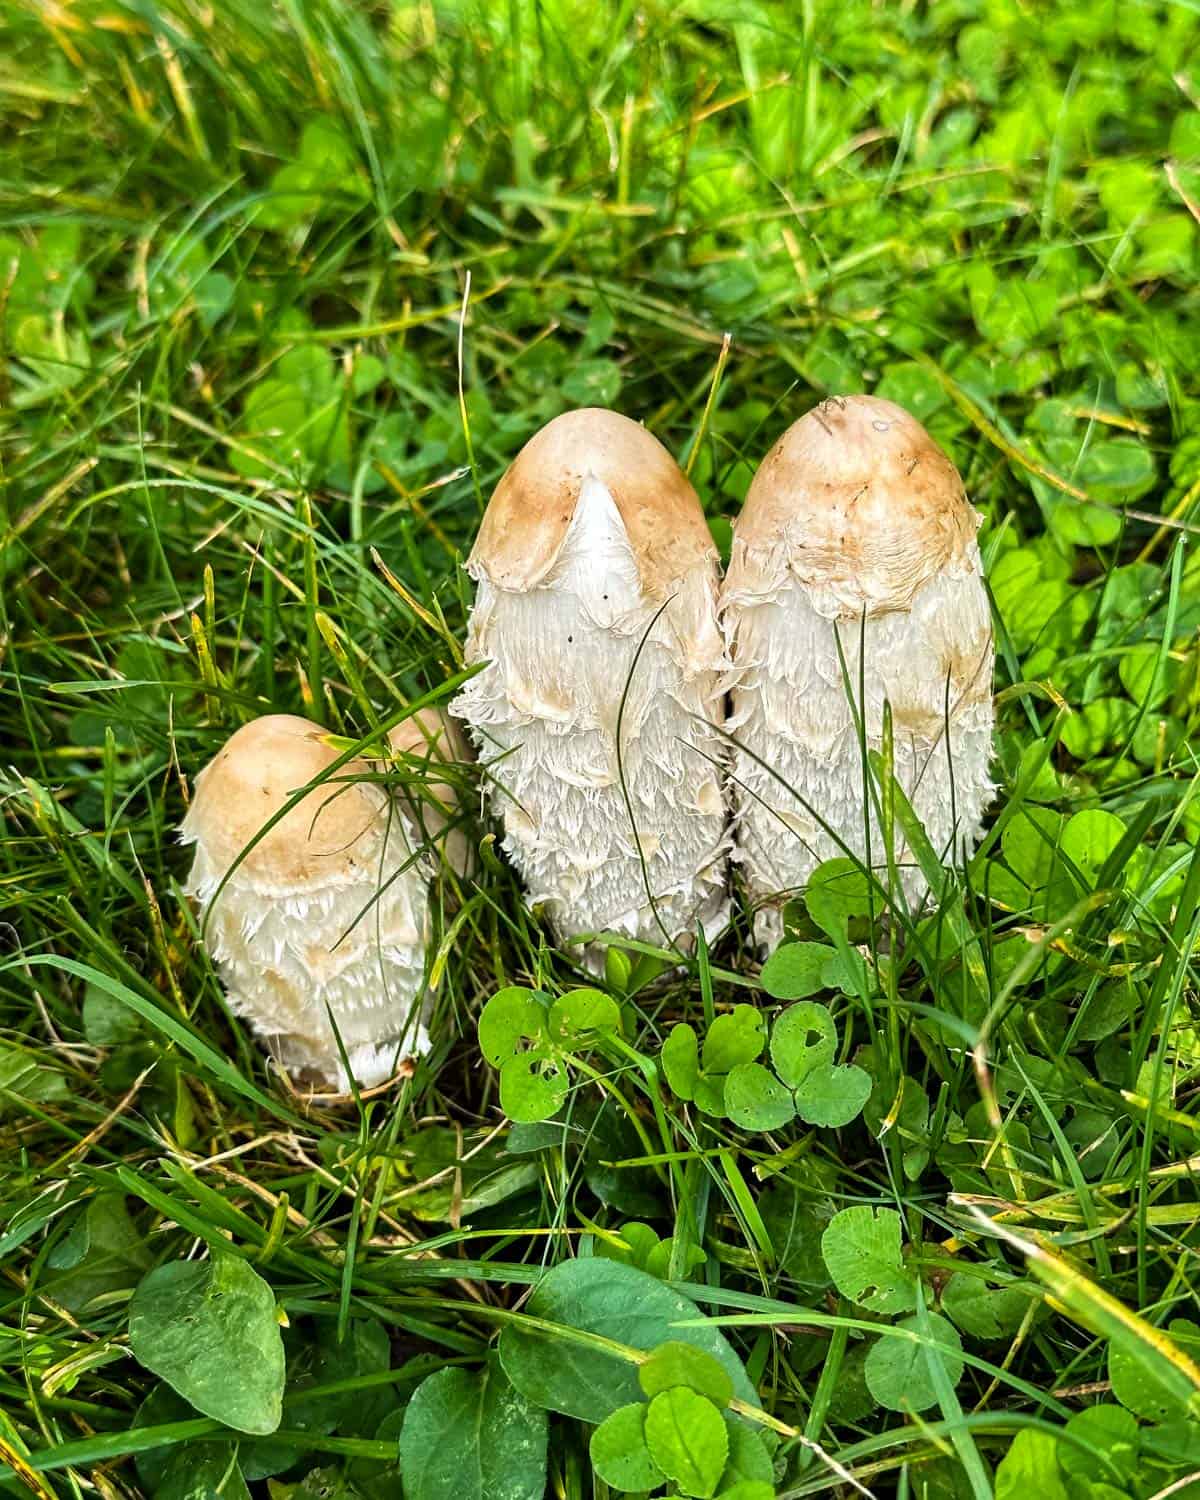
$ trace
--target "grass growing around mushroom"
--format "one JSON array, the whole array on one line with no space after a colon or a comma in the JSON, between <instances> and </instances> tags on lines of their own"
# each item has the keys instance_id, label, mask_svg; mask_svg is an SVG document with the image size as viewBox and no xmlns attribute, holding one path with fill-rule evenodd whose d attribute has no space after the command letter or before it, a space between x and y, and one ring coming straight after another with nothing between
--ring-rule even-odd
<instances>
[{"instance_id":1,"label":"grass growing around mushroom","mask_svg":"<svg viewBox=\"0 0 1200 1500\"><path fill-rule=\"evenodd\" d=\"M1200 25L1187 5L660 4L170 4L80 3L0 10L0 1254L0 1481L36 1494L455 1500L666 1494L746 1500L833 1493L1101 1500L1200 1493L1200 1275L1197 778L1200 444L1194 329L1200 178ZM981 848L920 922L886 918L886 895L836 860L789 910L788 941L761 970L745 920L680 973L652 949L612 950L601 980L550 948L481 824L465 820L480 866L436 891L431 1054L406 1084L322 1110L286 1090L227 1012L181 890L188 857L176 840L192 777L237 725L271 710L319 718L348 750L460 681L466 552L495 479L533 430L569 405L610 404L644 420L687 468L723 544L755 465L782 428L823 395L861 389L902 402L949 449L977 506L997 629L998 794ZM912 830L883 755L867 771L900 829Z\"/></svg>"}]
</instances>

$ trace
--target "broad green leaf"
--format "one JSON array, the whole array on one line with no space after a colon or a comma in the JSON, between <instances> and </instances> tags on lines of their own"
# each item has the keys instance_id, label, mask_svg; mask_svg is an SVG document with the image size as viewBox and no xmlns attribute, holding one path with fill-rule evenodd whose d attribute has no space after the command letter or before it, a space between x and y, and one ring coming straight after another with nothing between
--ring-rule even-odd
<instances>
[{"instance_id":1,"label":"broad green leaf","mask_svg":"<svg viewBox=\"0 0 1200 1500\"><path fill-rule=\"evenodd\" d=\"M322 1387L379 1375L391 1367L391 1344L387 1329L376 1320L355 1318L342 1331L336 1318L314 1319L312 1355L307 1377L290 1375L287 1426L314 1432L355 1431L369 1434L386 1412L371 1410L379 1393L350 1390L343 1394L305 1399L302 1391L307 1383Z\"/></svg>"},{"instance_id":2,"label":"broad green leaf","mask_svg":"<svg viewBox=\"0 0 1200 1500\"><path fill-rule=\"evenodd\" d=\"M1103 1453L1106 1462L1101 1461L1069 1441L1061 1441L1058 1446L1058 1462L1065 1475L1118 1486L1133 1480L1141 1444L1140 1431L1136 1419L1122 1407L1109 1403L1102 1403L1072 1414L1064 1431Z\"/></svg>"},{"instance_id":3,"label":"broad green leaf","mask_svg":"<svg viewBox=\"0 0 1200 1500\"><path fill-rule=\"evenodd\" d=\"M1184 1465L1193 1470L1200 1470L1200 1423L1187 1419L1178 1419L1148 1428L1139 1428L1139 1436L1143 1446L1147 1451L1172 1463Z\"/></svg>"},{"instance_id":4,"label":"broad green leaf","mask_svg":"<svg viewBox=\"0 0 1200 1500\"><path fill-rule=\"evenodd\" d=\"M620 1010L612 998L597 989L579 989L568 993L553 1002L550 1009L548 1027L550 1036L561 1043L583 1038L598 1030L617 1030L620 1025Z\"/></svg>"},{"instance_id":5,"label":"broad green leaf","mask_svg":"<svg viewBox=\"0 0 1200 1500\"><path fill-rule=\"evenodd\" d=\"M265 1435L279 1427L285 1374L283 1345L272 1290L247 1262L233 1255L217 1253L207 1262L176 1262L156 1268L143 1278L132 1298L129 1319L130 1348L138 1362L165 1381L200 1412L242 1432Z\"/></svg>"},{"instance_id":6,"label":"broad green leaf","mask_svg":"<svg viewBox=\"0 0 1200 1500\"><path fill-rule=\"evenodd\" d=\"M796 1112L806 1123L830 1129L841 1128L853 1121L861 1112L871 1093L872 1083L870 1076L861 1068L853 1064L839 1066L823 1063L809 1070L795 1093Z\"/></svg>"},{"instance_id":7,"label":"broad green leaf","mask_svg":"<svg viewBox=\"0 0 1200 1500\"><path fill-rule=\"evenodd\" d=\"M1047 281L1015 276L1000 278L986 261L977 260L970 267L965 277L972 314L979 332L1003 354L1010 356L1020 353L1052 323L1057 303L1056 291Z\"/></svg>"},{"instance_id":8,"label":"broad green leaf","mask_svg":"<svg viewBox=\"0 0 1200 1500\"><path fill-rule=\"evenodd\" d=\"M771 1455L758 1429L742 1418L727 1412L725 1418L729 1447L729 1454L725 1471L721 1477L719 1495L725 1496L736 1483L771 1483L773 1476L773 1463Z\"/></svg>"},{"instance_id":9,"label":"broad green leaf","mask_svg":"<svg viewBox=\"0 0 1200 1500\"><path fill-rule=\"evenodd\" d=\"M1092 443L1083 454L1075 471L1075 481L1092 496L1111 505L1127 505L1153 487L1156 476L1154 457L1148 448L1136 437L1122 436Z\"/></svg>"},{"instance_id":10,"label":"broad green leaf","mask_svg":"<svg viewBox=\"0 0 1200 1500\"><path fill-rule=\"evenodd\" d=\"M620 367L613 361L601 358L577 362L563 384L563 394L571 404L582 407L595 406L608 407L614 405L620 394L622 379Z\"/></svg>"},{"instance_id":11,"label":"broad green leaf","mask_svg":"<svg viewBox=\"0 0 1200 1500\"><path fill-rule=\"evenodd\" d=\"M124 1194L103 1191L90 1199L65 1238L57 1243L47 1258L48 1275L43 1278L43 1290L72 1313L80 1314L99 1296L133 1287L152 1264L145 1237L128 1215Z\"/></svg>"},{"instance_id":12,"label":"broad green leaf","mask_svg":"<svg viewBox=\"0 0 1200 1500\"><path fill-rule=\"evenodd\" d=\"M814 923L834 939L845 938L848 920L869 914L872 909L872 888L869 876L853 861L847 858L835 858L820 864L810 877L804 893L805 904Z\"/></svg>"},{"instance_id":13,"label":"broad green leaf","mask_svg":"<svg viewBox=\"0 0 1200 1500\"><path fill-rule=\"evenodd\" d=\"M765 1044L764 1021L762 1013L754 1006L738 1003L730 1013L718 1015L710 1027L704 1041L702 1053L702 1065L705 1073L714 1074L728 1073L740 1064L753 1062L761 1053Z\"/></svg>"},{"instance_id":14,"label":"broad green leaf","mask_svg":"<svg viewBox=\"0 0 1200 1500\"><path fill-rule=\"evenodd\" d=\"M675 1386L685 1386L707 1397L719 1407L727 1406L733 1394L733 1384L728 1372L711 1354L690 1344L670 1339L654 1351L649 1359L638 1368L638 1380L644 1394L649 1398Z\"/></svg>"},{"instance_id":15,"label":"broad green leaf","mask_svg":"<svg viewBox=\"0 0 1200 1500\"><path fill-rule=\"evenodd\" d=\"M1033 807L1024 809L1007 825L1001 839L1005 859L1013 871L1033 890L1040 890L1047 885L1057 861L1057 851L1066 821L1061 815L1048 809Z\"/></svg>"},{"instance_id":16,"label":"broad green leaf","mask_svg":"<svg viewBox=\"0 0 1200 1500\"><path fill-rule=\"evenodd\" d=\"M743 1129L754 1131L768 1131L780 1128L794 1119L795 1109L791 1092L764 1066L756 1062L747 1062L734 1067L725 1080L724 1101L729 1118Z\"/></svg>"},{"instance_id":17,"label":"broad green leaf","mask_svg":"<svg viewBox=\"0 0 1200 1500\"><path fill-rule=\"evenodd\" d=\"M992 1287L983 1278L963 1272L955 1272L947 1281L942 1293L941 1304L943 1310L964 1333L983 1340L996 1340L1009 1337L1017 1331L1031 1304L1039 1300L1037 1290L1031 1286L1011 1285Z\"/></svg>"},{"instance_id":18,"label":"broad green leaf","mask_svg":"<svg viewBox=\"0 0 1200 1500\"><path fill-rule=\"evenodd\" d=\"M829 1218L828 1211L819 1211L809 1199L823 1203L827 1200L823 1191L802 1197L791 1184L776 1181L758 1200L758 1207L776 1254L780 1270L803 1286L822 1290L829 1285L829 1277L821 1252L820 1238Z\"/></svg>"},{"instance_id":19,"label":"broad green leaf","mask_svg":"<svg viewBox=\"0 0 1200 1500\"><path fill-rule=\"evenodd\" d=\"M1154 642L1142 642L1131 647L1121 658L1118 669L1121 682L1135 704L1151 710L1160 706L1177 690L1180 674L1180 664L1169 655L1160 661L1160 646Z\"/></svg>"},{"instance_id":20,"label":"broad green leaf","mask_svg":"<svg viewBox=\"0 0 1200 1500\"><path fill-rule=\"evenodd\" d=\"M589 1454L594 1472L613 1489L623 1492L636 1492L652 1490L665 1483L666 1476L654 1461L646 1444L645 1431L646 1403L636 1402L619 1408L610 1415L593 1431L589 1443Z\"/></svg>"},{"instance_id":21,"label":"broad green leaf","mask_svg":"<svg viewBox=\"0 0 1200 1500\"><path fill-rule=\"evenodd\" d=\"M596 1254L635 1266L639 1269L645 1270L651 1252L661 1243L660 1237L651 1226L639 1221L630 1221L620 1226L618 1233L621 1244L617 1244L607 1239L599 1241L596 1248Z\"/></svg>"},{"instance_id":22,"label":"broad green leaf","mask_svg":"<svg viewBox=\"0 0 1200 1500\"><path fill-rule=\"evenodd\" d=\"M135 1413L129 1430L134 1434L139 1428L160 1426L197 1419L195 1410L166 1383L161 1381L154 1385ZM147 1496L155 1494L171 1456L178 1449L162 1446L135 1452L134 1462L140 1487ZM247 1465L243 1464L243 1474L249 1472Z\"/></svg>"},{"instance_id":23,"label":"broad green leaf","mask_svg":"<svg viewBox=\"0 0 1200 1500\"><path fill-rule=\"evenodd\" d=\"M823 970L824 988L837 988L848 997L866 994L877 988L872 967L858 948L844 945L842 952L831 952Z\"/></svg>"},{"instance_id":24,"label":"broad green leaf","mask_svg":"<svg viewBox=\"0 0 1200 1500\"><path fill-rule=\"evenodd\" d=\"M882 377L874 391L875 395L897 403L913 414L919 421L926 422L933 413L946 405L949 398L943 386L926 367L915 361L903 361L889 364L885 367Z\"/></svg>"},{"instance_id":25,"label":"broad green leaf","mask_svg":"<svg viewBox=\"0 0 1200 1500\"><path fill-rule=\"evenodd\" d=\"M1113 1394L1122 1405L1146 1421L1165 1422L1200 1415L1200 1388L1189 1380L1185 1385L1176 1376L1177 1364L1172 1361L1171 1355L1178 1356L1193 1371L1200 1362L1200 1323L1178 1317L1169 1323L1165 1331L1155 1329L1159 1343L1137 1342L1109 1343L1108 1372Z\"/></svg>"},{"instance_id":26,"label":"broad green leaf","mask_svg":"<svg viewBox=\"0 0 1200 1500\"><path fill-rule=\"evenodd\" d=\"M916 1278L903 1262L901 1243L901 1218L895 1210L862 1205L840 1210L822 1233L821 1250L831 1277L840 1292L852 1301L877 1313L907 1312L916 1306Z\"/></svg>"},{"instance_id":27,"label":"broad green leaf","mask_svg":"<svg viewBox=\"0 0 1200 1500\"><path fill-rule=\"evenodd\" d=\"M532 1052L510 1057L500 1067L500 1104L506 1115L515 1123L536 1123L554 1116L565 1101L569 1086L569 1080L562 1064L540 1052Z\"/></svg>"},{"instance_id":28,"label":"broad green leaf","mask_svg":"<svg viewBox=\"0 0 1200 1500\"><path fill-rule=\"evenodd\" d=\"M827 1007L811 1002L802 1002L786 1009L775 1022L770 1041L770 1054L773 1065L781 1080L790 1088L798 1087L814 1068L832 1061L838 1045L837 1027ZM827 956L832 950L823 949Z\"/></svg>"},{"instance_id":29,"label":"broad green leaf","mask_svg":"<svg viewBox=\"0 0 1200 1500\"><path fill-rule=\"evenodd\" d=\"M924 1170L929 1158L928 1136L929 1114L929 1101L922 1086L910 1074L901 1077L898 1092L892 1080L884 1080L872 1052L860 1053L860 1062L877 1077L870 1097L864 1108L864 1121L875 1136L880 1139L889 1131L896 1133L904 1143L902 1160L905 1177L915 1181Z\"/></svg>"},{"instance_id":30,"label":"broad green leaf","mask_svg":"<svg viewBox=\"0 0 1200 1500\"><path fill-rule=\"evenodd\" d=\"M67 1080L56 1064L49 1060L46 1052L0 1042L0 1120L10 1114L23 1112L24 1106L63 1100L69 1096Z\"/></svg>"},{"instance_id":31,"label":"broad green leaf","mask_svg":"<svg viewBox=\"0 0 1200 1500\"><path fill-rule=\"evenodd\" d=\"M520 987L512 986L500 990L487 1001L480 1015L477 1027L480 1048L486 1060L495 1066L499 1066L516 1052L523 1040L535 1041L541 1036L546 1023L546 1010L537 993Z\"/></svg>"},{"instance_id":32,"label":"broad green leaf","mask_svg":"<svg viewBox=\"0 0 1200 1500\"><path fill-rule=\"evenodd\" d=\"M926 1316L928 1337L939 1347L931 1348L922 1335L920 1317L909 1317L896 1324L896 1328L912 1334L912 1339L887 1335L880 1337L868 1352L864 1369L867 1386L879 1404L892 1411L924 1411L938 1402L938 1392L929 1363L932 1358L941 1361L950 1385L955 1386L962 1377L961 1340L956 1329L945 1319L929 1312Z\"/></svg>"},{"instance_id":33,"label":"broad green leaf","mask_svg":"<svg viewBox=\"0 0 1200 1500\"><path fill-rule=\"evenodd\" d=\"M707 1076L703 1074L698 1077L695 1086L694 1098L697 1108L703 1113L716 1117L722 1117L726 1114L725 1087L728 1075Z\"/></svg>"},{"instance_id":34,"label":"broad green leaf","mask_svg":"<svg viewBox=\"0 0 1200 1500\"><path fill-rule=\"evenodd\" d=\"M710 1400L686 1387L677 1386L660 1393L651 1400L645 1417L645 1436L648 1449L656 1465L673 1480L685 1494L705 1500L714 1494L728 1457L728 1436L722 1415Z\"/></svg>"},{"instance_id":35,"label":"broad green leaf","mask_svg":"<svg viewBox=\"0 0 1200 1500\"><path fill-rule=\"evenodd\" d=\"M410 1400L399 1439L400 1467L406 1500L542 1500L546 1488L548 1427L545 1411L525 1400L512 1386L498 1362L491 1360L479 1373L449 1366L426 1378Z\"/></svg>"},{"instance_id":36,"label":"broad green leaf","mask_svg":"<svg viewBox=\"0 0 1200 1500\"><path fill-rule=\"evenodd\" d=\"M676 1096L688 1103L695 1097L695 1089L699 1074L699 1050L697 1037L693 1028L685 1023L679 1023L674 1026L664 1042L660 1057L661 1063L669 1085Z\"/></svg>"},{"instance_id":37,"label":"broad green leaf","mask_svg":"<svg viewBox=\"0 0 1200 1500\"><path fill-rule=\"evenodd\" d=\"M1120 818L1101 809L1087 809L1072 815L1062 832L1061 849L1088 880L1089 886L1094 885L1096 876L1124 835L1126 826Z\"/></svg>"},{"instance_id":38,"label":"broad green leaf","mask_svg":"<svg viewBox=\"0 0 1200 1500\"><path fill-rule=\"evenodd\" d=\"M121 1045L137 1037L142 1030L140 1019L116 998L97 986L89 985L84 994L82 1017L85 1036L90 1045L104 1047Z\"/></svg>"},{"instance_id":39,"label":"broad green leaf","mask_svg":"<svg viewBox=\"0 0 1200 1500\"><path fill-rule=\"evenodd\" d=\"M1121 744L1127 739L1137 715L1137 708L1128 699L1114 696L1104 696L1093 700L1064 721L1061 738L1062 743L1076 760L1088 760L1098 755L1107 748Z\"/></svg>"},{"instance_id":40,"label":"broad green leaf","mask_svg":"<svg viewBox=\"0 0 1200 1500\"><path fill-rule=\"evenodd\" d=\"M169 1450L155 1492L155 1500L250 1500L250 1493L238 1461L238 1451L231 1442L216 1443L190 1443L179 1445Z\"/></svg>"},{"instance_id":41,"label":"broad green leaf","mask_svg":"<svg viewBox=\"0 0 1200 1500\"><path fill-rule=\"evenodd\" d=\"M774 951L764 965L760 976L764 988L768 994L777 999L788 1000L803 1000L825 987L824 971L826 965L837 953L827 945L813 942L791 942L783 944Z\"/></svg>"},{"instance_id":42,"label":"broad green leaf","mask_svg":"<svg viewBox=\"0 0 1200 1500\"><path fill-rule=\"evenodd\" d=\"M696 1305L652 1276L612 1260L595 1258L566 1261L546 1274L535 1289L525 1309L531 1317L597 1335L634 1350L648 1352L670 1340L681 1340L711 1354L730 1376L736 1397L757 1404L757 1396L740 1362L720 1330L701 1320ZM596 1424L619 1407L642 1398L635 1365L619 1352L575 1342L567 1336L514 1324L503 1327L499 1343L500 1357L513 1384L533 1403Z\"/></svg>"},{"instance_id":43,"label":"broad green leaf","mask_svg":"<svg viewBox=\"0 0 1200 1500\"><path fill-rule=\"evenodd\" d=\"M676 1235L664 1238L651 1248L642 1268L661 1281L667 1281L671 1275L671 1264L676 1251ZM705 1263L706 1255L702 1247L687 1242L683 1248L681 1261L676 1275L680 1279L688 1279L693 1271Z\"/></svg>"},{"instance_id":44,"label":"broad green leaf","mask_svg":"<svg viewBox=\"0 0 1200 1500\"><path fill-rule=\"evenodd\" d=\"M1058 1456L1062 1446L1052 1434L1034 1429L1024 1429L1016 1434L1007 1453L997 1467L995 1486L995 1500L1027 1500L1036 1496L1038 1500L1070 1500L1059 1469Z\"/></svg>"}]
</instances>

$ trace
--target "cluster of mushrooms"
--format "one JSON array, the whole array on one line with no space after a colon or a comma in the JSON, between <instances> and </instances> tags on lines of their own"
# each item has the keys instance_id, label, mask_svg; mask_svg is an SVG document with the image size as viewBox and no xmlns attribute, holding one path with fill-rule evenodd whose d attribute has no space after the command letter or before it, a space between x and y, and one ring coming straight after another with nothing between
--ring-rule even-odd
<instances>
[{"instance_id":1,"label":"cluster of mushrooms","mask_svg":"<svg viewBox=\"0 0 1200 1500\"><path fill-rule=\"evenodd\" d=\"M894 772L940 857L954 861L975 844L990 792L993 640L976 535L979 520L953 464L913 416L882 398L829 398L784 432L758 469L737 523L726 577L695 491L666 449L640 425L607 409L562 414L527 443L495 489L466 568L477 583L465 659L481 668L448 707L469 728L507 856L560 941L606 934L686 950L699 927L714 937L729 919L729 862L738 863L761 944L779 939L782 904L823 860L843 853L882 870L888 860L863 751L880 747L889 704ZM182 836L196 846L189 886L230 999L286 1070L340 1088L377 1085L430 1044L421 1024L429 917L430 848L444 835L452 797L435 766L464 756L449 720L427 712L394 730L389 754L426 768L420 809L366 761L342 764L320 728L300 718L270 715L239 730L198 778ZM923 875L904 844L896 840L902 899L915 908L926 894ZM604 948L583 943L584 962L599 966Z\"/></svg>"}]
</instances>

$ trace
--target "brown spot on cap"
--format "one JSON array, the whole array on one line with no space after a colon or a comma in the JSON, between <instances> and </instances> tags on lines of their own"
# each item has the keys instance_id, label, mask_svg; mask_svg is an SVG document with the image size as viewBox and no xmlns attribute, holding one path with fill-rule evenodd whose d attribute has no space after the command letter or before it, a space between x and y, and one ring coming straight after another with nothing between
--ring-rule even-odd
<instances>
[{"instance_id":1,"label":"brown spot on cap","mask_svg":"<svg viewBox=\"0 0 1200 1500\"><path fill-rule=\"evenodd\" d=\"M916 590L944 566L967 555L980 519L968 501L956 467L919 422L900 406L877 397L857 395L826 400L790 427L771 450L754 477L738 520L726 591L756 591L777 585L780 559L805 586L830 586L842 597L873 614L908 607Z\"/></svg>"},{"instance_id":2,"label":"brown spot on cap","mask_svg":"<svg viewBox=\"0 0 1200 1500\"><path fill-rule=\"evenodd\" d=\"M498 484L486 511L468 565L498 587L521 593L537 586L550 571L564 542L585 478L593 477L605 486L618 508L636 559L643 588L651 598L660 598L695 566L715 559L716 551L696 493L668 451L644 427L617 413L603 408L585 408L563 414L549 423L526 444Z\"/></svg>"}]
</instances>

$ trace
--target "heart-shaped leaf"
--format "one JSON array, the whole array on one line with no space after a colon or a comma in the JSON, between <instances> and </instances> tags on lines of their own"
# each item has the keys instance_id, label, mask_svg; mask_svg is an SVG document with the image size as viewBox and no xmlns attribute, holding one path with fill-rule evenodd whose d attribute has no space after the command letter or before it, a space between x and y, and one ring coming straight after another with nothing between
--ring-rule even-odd
<instances>
[{"instance_id":1,"label":"heart-shaped leaf","mask_svg":"<svg viewBox=\"0 0 1200 1500\"><path fill-rule=\"evenodd\" d=\"M762 1014L756 1007L739 1003L728 1013L717 1016L708 1030L703 1046L702 1061L704 1072L712 1074L727 1073L740 1064L751 1062L761 1054L765 1043Z\"/></svg>"},{"instance_id":2,"label":"heart-shaped leaf","mask_svg":"<svg viewBox=\"0 0 1200 1500\"><path fill-rule=\"evenodd\" d=\"M836 956L835 951L825 944L811 942L790 942L778 947L764 965L760 976L764 989L774 998L784 1000L803 1000L825 987L824 970L829 960Z\"/></svg>"},{"instance_id":3,"label":"heart-shaped leaf","mask_svg":"<svg viewBox=\"0 0 1200 1500\"><path fill-rule=\"evenodd\" d=\"M643 1492L657 1488L665 1482L666 1476L651 1456L645 1437L645 1419L648 1407L643 1403L634 1402L617 1409L593 1431L589 1444L589 1454L594 1471L610 1488L623 1492Z\"/></svg>"},{"instance_id":4,"label":"heart-shaped leaf","mask_svg":"<svg viewBox=\"0 0 1200 1500\"><path fill-rule=\"evenodd\" d=\"M961 1339L953 1325L939 1315L926 1313L924 1332L919 1317L906 1318L895 1326L913 1337L882 1336L869 1350L865 1364L865 1375L868 1388L879 1404L893 1411L922 1411L936 1404L938 1396L930 1361L940 1360L951 1388L962 1377Z\"/></svg>"},{"instance_id":5,"label":"heart-shaped leaf","mask_svg":"<svg viewBox=\"0 0 1200 1500\"><path fill-rule=\"evenodd\" d=\"M678 1340L669 1340L654 1351L648 1360L638 1368L638 1377L642 1390L650 1398L674 1386L685 1386L707 1397L720 1407L726 1406L733 1395L733 1384L727 1371L710 1353Z\"/></svg>"},{"instance_id":6,"label":"heart-shaped leaf","mask_svg":"<svg viewBox=\"0 0 1200 1500\"><path fill-rule=\"evenodd\" d=\"M768 1131L782 1127L794 1119L795 1111L791 1093L767 1068L756 1062L742 1063L731 1071L725 1081L725 1106L730 1119L745 1130Z\"/></svg>"},{"instance_id":7,"label":"heart-shaped leaf","mask_svg":"<svg viewBox=\"0 0 1200 1500\"><path fill-rule=\"evenodd\" d=\"M625 1264L599 1257L565 1261L546 1274L533 1292L525 1310L540 1322L599 1334L607 1339L647 1352L670 1340L680 1340L708 1352L728 1372L737 1398L754 1403L757 1395L737 1355L719 1330L701 1317L695 1304L654 1277ZM583 1346L544 1328L509 1323L501 1333L498 1351L512 1383L533 1403L593 1423L601 1423L614 1409L641 1398L635 1365L603 1349Z\"/></svg>"},{"instance_id":8,"label":"heart-shaped leaf","mask_svg":"<svg viewBox=\"0 0 1200 1500\"><path fill-rule=\"evenodd\" d=\"M889 1208L872 1209L868 1204L843 1209L832 1219L822 1234L821 1249L829 1274L840 1292L857 1304L879 1313L906 1312L916 1306L916 1278L903 1263L900 1214Z\"/></svg>"},{"instance_id":9,"label":"heart-shaped leaf","mask_svg":"<svg viewBox=\"0 0 1200 1500\"><path fill-rule=\"evenodd\" d=\"M833 1129L844 1127L858 1116L870 1095L872 1087L871 1078L864 1070L852 1064L838 1066L823 1062L808 1072L795 1094L796 1113L807 1123Z\"/></svg>"},{"instance_id":10,"label":"heart-shaped leaf","mask_svg":"<svg viewBox=\"0 0 1200 1500\"><path fill-rule=\"evenodd\" d=\"M486 1060L498 1067L516 1052L523 1040L535 1041L541 1036L546 1020L546 1012L537 992L511 985L500 990L487 1001L480 1015L477 1028L480 1048Z\"/></svg>"},{"instance_id":11,"label":"heart-shaped leaf","mask_svg":"<svg viewBox=\"0 0 1200 1500\"><path fill-rule=\"evenodd\" d=\"M406 1500L542 1500L546 1485L548 1427L545 1411L525 1400L512 1386L498 1362L492 1360L480 1373L445 1367L426 1379L416 1391L407 1409L399 1439L400 1464Z\"/></svg>"},{"instance_id":12,"label":"heart-shaped leaf","mask_svg":"<svg viewBox=\"0 0 1200 1500\"><path fill-rule=\"evenodd\" d=\"M832 1062L839 1041L836 1025L827 1007L811 1002L802 1002L787 1008L776 1022L771 1035L770 1052L773 1065L783 1082L792 1088L799 1086L814 1068Z\"/></svg>"},{"instance_id":13,"label":"heart-shaped leaf","mask_svg":"<svg viewBox=\"0 0 1200 1500\"><path fill-rule=\"evenodd\" d=\"M176 1262L156 1268L144 1277L131 1299L129 1319L130 1348L139 1362L165 1381L200 1412L242 1432L261 1435L272 1433L279 1426L285 1375L284 1350L272 1290L247 1262L233 1255L216 1252L210 1261Z\"/></svg>"},{"instance_id":14,"label":"heart-shaped leaf","mask_svg":"<svg viewBox=\"0 0 1200 1500\"><path fill-rule=\"evenodd\" d=\"M714 1494L728 1456L728 1438L724 1421L719 1411L708 1399L686 1387L677 1386L660 1393L650 1403L645 1420L645 1439L651 1458L687 1495L704 1498Z\"/></svg>"},{"instance_id":15,"label":"heart-shaped leaf","mask_svg":"<svg viewBox=\"0 0 1200 1500\"><path fill-rule=\"evenodd\" d=\"M500 1067L500 1104L505 1113L514 1123L531 1124L551 1118L562 1106L568 1092L569 1080L561 1064L543 1051L521 1054L507 1059Z\"/></svg>"},{"instance_id":16,"label":"heart-shaped leaf","mask_svg":"<svg viewBox=\"0 0 1200 1500\"><path fill-rule=\"evenodd\" d=\"M869 914L872 909L871 883L867 873L850 858L834 858L819 865L810 878L804 893L805 904L814 923L835 940L845 938L848 920Z\"/></svg>"},{"instance_id":17,"label":"heart-shaped leaf","mask_svg":"<svg viewBox=\"0 0 1200 1500\"><path fill-rule=\"evenodd\" d=\"M620 1024L620 1011L615 1001L601 991L591 988L585 988L570 992L553 1002L549 1016L549 1034L557 1041L564 1042L576 1040L598 1030L617 1030Z\"/></svg>"},{"instance_id":18,"label":"heart-shaped leaf","mask_svg":"<svg viewBox=\"0 0 1200 1500\"><path fill-rule=\"evenodd\" d=\"M690 1102L695 1096L696 1083L699 1077L699 1047L696 1033L692 1027L685 1023L679 1023L674 1026L664 1042L660 1056L661 1063L669 1085L678 1098Z\"/></svg>"}]
</instances>

